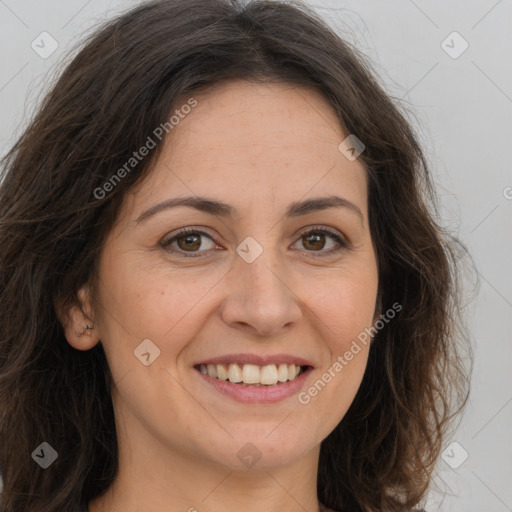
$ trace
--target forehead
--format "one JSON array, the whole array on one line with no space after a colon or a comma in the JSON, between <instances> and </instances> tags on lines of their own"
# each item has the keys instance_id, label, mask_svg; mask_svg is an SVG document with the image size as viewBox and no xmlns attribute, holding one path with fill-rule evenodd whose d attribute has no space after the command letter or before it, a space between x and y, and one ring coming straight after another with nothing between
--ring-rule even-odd
<instances>
[{"instance_id":1,"label":"forehead","mask_svg":"<svg viewBox=\"0 0 512 512\"><path fill-rule=\"evenodd\" d=\"M346 138L336 114L325 98L314 90L289 84L256 84L243 81L232 81L193 95L196 106L180 116L179 121L169 132L162 151L152 171L140 188L139 198L146 206L148 202L166 199L173 195L214 195L241 210L248 204L256 208L263 197L287 204L309 195L329 195L337 192L358 203L362 211L366 211L366 171L359 161L349 161L339 150L339 144ZM176 108L189 103L190 96L183 98Z\"/></svg>"}]
</instances>

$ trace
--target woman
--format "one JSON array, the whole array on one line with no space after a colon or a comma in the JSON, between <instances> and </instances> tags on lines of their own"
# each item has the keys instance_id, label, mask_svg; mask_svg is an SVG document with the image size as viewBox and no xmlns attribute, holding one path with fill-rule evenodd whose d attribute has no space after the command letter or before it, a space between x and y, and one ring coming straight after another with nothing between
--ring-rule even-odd
<instances>
[{"instance_id":1,"label":"woman","mask_svg":"<svg viewBox=\"0 0 512 512\"><path fill-rule=\"evenodd\" d=\"M0 277L1 425L0 468L4 479L1 512L93 512L259 510L409 511L423 500L450 423L466 401L468 387L457 335L457 274L449 244L430 209L433 195L424 155L410 126L376 81L362 57L306 8L274 1L174 0L145 3L103 26L88 39L48 95L32 123L4 159L0 199Z\"/></svg>"}]
</instances>

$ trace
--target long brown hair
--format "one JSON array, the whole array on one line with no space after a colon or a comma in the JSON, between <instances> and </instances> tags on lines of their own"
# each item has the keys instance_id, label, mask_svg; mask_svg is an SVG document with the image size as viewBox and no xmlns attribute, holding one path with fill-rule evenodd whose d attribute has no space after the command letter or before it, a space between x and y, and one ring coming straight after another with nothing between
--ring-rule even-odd
<instances>
[{"instance_id":1,"label":"long brown hair","mask_svg":"<svg viewBox=\"0 0 512 512\"><path fill-rule=\"evenodd\" d=\"M363 381L347 414L321 445L317 495L323 504L341 511L404 511L421 502L449 428L468 397L469 379L462 352L464 346L459 311L457 258L436 218L434 189L420 144L400 107L384 92L364 56L341 38L304 5L278 1L194 0L168 0L145 3L100 27L85 40L42 103L28 127L2 161L0 200L0 465L3 481L0 512L66 512L79 510L110 487L117 473L117 444L111 393L112 379L101 343L88 351L77 351L67 343L54 304L79 304L76 292L85 282L94 283L100 251L127 191L149 173L162 145L100 198L94 192L112 177L178 105L178 99L236 77L257 82L273 81L311 87L323 94L337 114L345 134L355 134L367 146L359 158L368 171L369 223L378 258L380 303L383 312L398 302L404 309L374 337ZM46 471L32 460L31 454L44 440L58 451L58 458Z\"/></svg>"}]
</instances>

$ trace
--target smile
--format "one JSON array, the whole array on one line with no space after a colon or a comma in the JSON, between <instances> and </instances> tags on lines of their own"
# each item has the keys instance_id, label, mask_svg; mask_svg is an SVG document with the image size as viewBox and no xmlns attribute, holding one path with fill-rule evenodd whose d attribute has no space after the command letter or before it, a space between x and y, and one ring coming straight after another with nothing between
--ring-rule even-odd
<instances>
[{"instance_id":1,"label":"smile","mask_svg":"<svg viewBox=\"0 0 512 512\"><path fill-rule=\"evenodd\" d=\"M308 367L292 364L270 364L262 366L251 364L246 364L240 365L236 363L228 364L204 364L196 365L196 368L203 374L222 381L228 381L232 383L253 386L270 386L295 380Z\"/></svg>"},{"instance_id":2,"label":"smile","mask_svg":"<svg viewBox=\"0 0 512 512\"><path fill-rule=\"evenodd\" d=\"M251 364L229 364L198 364L194 366L194 370L202 382L207 385L207 389L211 390L216 394L218 393L238 402L249 404L272 404L286 399L300 392L305 386L306 382L313 370L313 366L303 366L292 364L266 364L262 366Z\"/></svg>"}]
</instances>

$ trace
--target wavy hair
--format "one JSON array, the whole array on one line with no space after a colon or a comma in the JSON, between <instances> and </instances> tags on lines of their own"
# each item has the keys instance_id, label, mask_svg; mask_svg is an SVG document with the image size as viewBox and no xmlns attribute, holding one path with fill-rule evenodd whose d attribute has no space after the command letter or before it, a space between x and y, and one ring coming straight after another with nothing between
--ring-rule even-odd
<instances>
[{"instance_id":1,"label":"wavy hair","mask_svg":"<svg viewBox=\"0 0 512 512\"><path fill-rule=\"evenodd\" d=\"M183 97L233 79L291 84L314 88L328 100L346 134L355 134L367 146L360 158L368 173L369 223L378 258L380 308L383 312L398 302L404 309L378 333L371 346L367 368L357 395L343 419L321 445L318 478L318 499L325 505L339 511L406 511L423 499L450 426L466 402L469 391L469 375L463 354L465 336L460 313L460 275L451 239L438 222L433 181L417 137L397 101L385 92L364 55L343 39L311 9L297 2L262 0L161 0L144 3L96 28L80 44L30 120L26 129L2 160L0 194L0 469L3 479L0 512L66 512L80 510L110 487L118 470L118 450L111 393L112 378L101 343L86 352L70 347L56 313L56 304L79 304L77 290L85 283L95 284L99 254L127 191L147 176L163 144L99 200L95 192L143 145L156 127L166 122ZM59 458L45 471L29 456L44 439L57 449Z\"/></svg>"}]
</instances>

